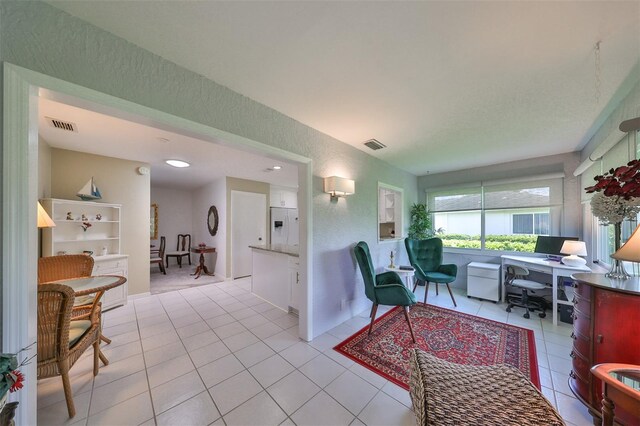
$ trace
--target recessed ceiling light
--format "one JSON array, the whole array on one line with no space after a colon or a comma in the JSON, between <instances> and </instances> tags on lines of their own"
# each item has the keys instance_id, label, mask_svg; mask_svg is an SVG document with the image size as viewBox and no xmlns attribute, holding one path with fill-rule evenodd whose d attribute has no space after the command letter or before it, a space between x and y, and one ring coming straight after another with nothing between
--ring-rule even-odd
<instances>
[{"instance_id":1,"label":"recessed ceiling light","mask_svg":"<svg viewBox=\"0 0 640 426\"><path fill-rule=\"evenodd\" d=\"M276 165L275 165L271 168L274 170L281 170L282 168L282 166Z\"/></svg>"},{"instance_id":2,"label":"recessed ceiling light","mask_svg":"<svg viewBox=\"0 0 640 426\"><path fill-rule=\"evenodd\" d=\"M191 165L188 163L180 160L176 160L172 159L170 160L169 160L164 161L169 165L178 168L183 168L188 167Z\"/></svg>"}]
</instances>

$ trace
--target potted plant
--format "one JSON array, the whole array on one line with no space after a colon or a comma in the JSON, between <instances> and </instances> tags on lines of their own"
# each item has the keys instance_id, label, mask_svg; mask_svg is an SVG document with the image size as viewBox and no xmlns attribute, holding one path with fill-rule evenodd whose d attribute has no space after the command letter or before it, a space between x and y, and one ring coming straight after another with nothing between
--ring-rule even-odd
<instances>
[{"instance_id":1,"label":"potted plant","mask_svg":"<svg viewBox=\"0 0 640 426\"><path fill-rule=\"evenodd\" d=\"M434 234L432 223L431 215L428 210L427 205L423 203L416 203L412 205L410 212L410 226L408 232L408 237L411 239L423 240L432 237Z\"/></svg>"}]
</instances>

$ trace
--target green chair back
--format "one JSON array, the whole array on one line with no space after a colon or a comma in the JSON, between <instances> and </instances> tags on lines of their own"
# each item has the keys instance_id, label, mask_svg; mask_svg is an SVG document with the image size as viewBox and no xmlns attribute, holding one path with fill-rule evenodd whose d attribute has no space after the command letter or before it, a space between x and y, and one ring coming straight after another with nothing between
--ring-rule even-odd
<instances>
[{"instance_id":1,"label":"green chair back","mask_svg":"<svg viewBox=\"0 0 640 426\"><path fill-rule=\"evenodd\" d=\"M376 302L374 286L375 288L375 270L373 266L368 245L365 241L359 241L354 248L354 253L365 284L365 296L372 301Z\"/></svg>"},{"instance_id":2,"label":"green chair back","mask_svg":"<svg viewBox=\"0 0 640 426\"><path fill-rule=\"evenodd\" d=\"M443 260L443 244L441 239L433 237L425 240L405 239L405 247L406 247L410 263L413 265L417 264L425 272L437 271Z\"/></svg>"}]
</instances>

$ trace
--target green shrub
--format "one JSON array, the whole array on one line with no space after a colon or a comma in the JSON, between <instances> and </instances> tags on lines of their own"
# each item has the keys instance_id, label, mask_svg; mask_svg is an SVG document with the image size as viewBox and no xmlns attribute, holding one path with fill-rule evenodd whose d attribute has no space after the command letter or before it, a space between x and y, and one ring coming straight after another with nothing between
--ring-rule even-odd
<instances>
[{"instance_id":1,"label":"green shrub","mask_svg":"<svg viewBox=\"0 0 640 426\"><path fill-rule=\"evenodd\" d=\"M535 247L537 236L533 235L490 235L485 238L485 249L490 250L533 252ZM480 235L450 234L440 234L438 235L443 241L445 247L480 249L481 247Z\"/></svg>"}]
</instances>

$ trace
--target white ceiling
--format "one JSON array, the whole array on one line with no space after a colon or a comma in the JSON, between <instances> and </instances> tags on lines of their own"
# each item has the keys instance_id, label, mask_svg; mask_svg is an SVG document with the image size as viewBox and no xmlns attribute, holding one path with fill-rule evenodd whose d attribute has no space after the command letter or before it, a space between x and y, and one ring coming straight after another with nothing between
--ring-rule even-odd
<instances>
[{"instance_id":1,"label":"white ceiling","mask_svg":"<svg viewBox=\"0 0 640 426\"><path fill-rule=\"evenodd\" d=\"M151 163L151 185L171 188L191 190L226 176L255 180L283 186L297 187L297 166L283 162L172 132L99 113L58 102L41 97L39 104L39 135L52 147L135 161ZM71 122L77 125L77 133L58 129L50 125L45 117ZM189 162L191 166L187 168L175 168L164 163L168 159L177 159ZM282 169L278 171L269 171L275 165L281 165Z\"/></svg>"},{"instance_id":2,"label":"white ceiling","mask_svg":"<svg viewBox=\"0 0 640 426\"><path fill-rule=\"evenodd\" d=\"M413 173L419 175L579 150L584 146L607 103L620 101L613 96L640 58L640 2L591 1L355 2L244 2L195 1L177 2L51 1L53 5L279 111L299 121ZM600 86L596 87L594 47L601 40ZM361 144L372 137L389 146L375 153Z\"/></svg>"}]
</instances>

